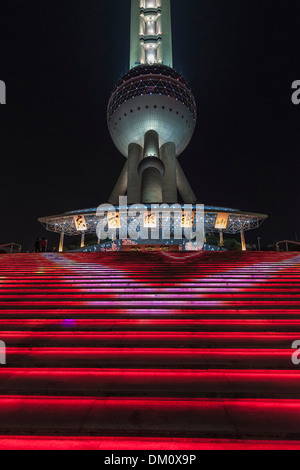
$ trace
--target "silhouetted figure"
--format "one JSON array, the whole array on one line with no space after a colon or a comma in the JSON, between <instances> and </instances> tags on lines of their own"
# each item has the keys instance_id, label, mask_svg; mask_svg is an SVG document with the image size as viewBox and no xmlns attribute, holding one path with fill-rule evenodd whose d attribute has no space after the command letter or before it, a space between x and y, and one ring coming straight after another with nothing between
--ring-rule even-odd
<instances>
[{"instance_id":1,"label":"silhouetted figure","mask_svg":"<svg viewBox=\"0 0 300 470\"><path fill-rule=\"evenodd\" d=\"M47 250L47 240L44 238L42 238L41 245L42 252L46 252Z\"/></svg>"},{"instance_id":2,"label":"silhouetted figure","mask_svg":"<svg viewBox=\"0 0 300 470\"><path fill-rule=\"evenodd\" d=\"M34 245L35 253L39 253L41 250L41 240L38 238L37 238Z\"/></svg>"}]
</instances>

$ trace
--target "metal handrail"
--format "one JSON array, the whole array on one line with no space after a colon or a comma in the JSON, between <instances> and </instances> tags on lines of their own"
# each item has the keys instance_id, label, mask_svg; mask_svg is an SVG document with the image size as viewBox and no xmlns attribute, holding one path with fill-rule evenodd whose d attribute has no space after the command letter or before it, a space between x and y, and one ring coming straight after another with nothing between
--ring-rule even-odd
<instances>
[{"instance_id":1,"label":"metal handrail","mask_svg":"<svg viewBox=\"0 0 300 470\"><path fill-rule=\"evenodd\" d=\"M289 244L298 245L300 246L300 242L288 240L282 240L284 241L280 241L276 243L276 248L279 249L279 245L285 243L286 245L286 251L290 251L288 250L288 246Z\"/></svg>"},{"instance_id":2,"label":"metal handrail","mask_svg":"<svg viewBox=\"0 0 300 470\"><path fill-rule=\"evenodd\" d=\"M11 247L11 248L10 252L13 253L13 248L14 246L18 247L18 252L20 253L22 249L22 246L20 244L14 243L13 242L11 243L0 245L0 249L2 248Z\"/></svg>"}]
</instances>

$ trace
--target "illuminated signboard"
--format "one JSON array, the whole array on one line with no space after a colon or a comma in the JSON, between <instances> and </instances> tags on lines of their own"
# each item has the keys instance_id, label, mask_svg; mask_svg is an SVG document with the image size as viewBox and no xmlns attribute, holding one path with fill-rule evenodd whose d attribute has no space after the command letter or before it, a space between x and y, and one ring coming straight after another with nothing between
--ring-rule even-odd
<instances>
[{"instance_id":1,"label":"illuminated signboard","mask_svg":"<svg viewBox=\"0 0 300 470\"><path fill-rule=\"evenodd\" d=\"M120 227L120 214L117 212L110 212L112 213L108 213L107 220L108 218L108 228L111 229L119 229Z\"/></svg>"},{"instance_id":2,"label":"illuminated signboard","mask_svg":"<svg viewBox=\"0 0 300 470\"><path fill-rule=\"evenodd\" d=\"M86 231L87 229L87 225L85 219L86 218L82 215L79 215L74 217L74 220L77 232L78 231Z\"/></svg>"},{"instance_id":3,"label":"illuminated signboard","mask_svg":"<svg viewBox=\"0 0 300 470\"><path fill-rule=\"evenodd\" d=\"M181 226L183 228L193 228L194 222L194 213L190 211L191 212L184 212L182 213Z\"/></svg>"},{"instance_id":4,"label":"illuminated signboard","mask_svg":"<svg viewBox=\"0 0 300 470\"><path fill-rule=\"evenodd\" d=\"M215 227L215 229L223 230L227 228L229 216L229 214L222 213L218 213L216 222Z\"/></svg>"},{"instance_id":5,"label":"illuminated signboard","mask_svg":"<svg viewBox=\"0 0 300 470\"><path fill-rule=\"evenodd\" d=\"M156 228L157 226L157 214L155 213L145 213L144 216L144 227L147 228Z\"/></svg>"}]
</instances>

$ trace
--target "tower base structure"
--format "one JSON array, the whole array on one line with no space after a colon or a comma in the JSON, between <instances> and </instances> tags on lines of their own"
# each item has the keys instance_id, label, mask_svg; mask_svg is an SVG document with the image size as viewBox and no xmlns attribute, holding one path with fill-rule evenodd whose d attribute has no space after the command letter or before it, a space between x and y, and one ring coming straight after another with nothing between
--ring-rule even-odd
<instances>
[{"instance_id":1,"label":"tower base structure","mask_svg":"<svg viewBox=\"0 0 300 470\"><path fill-rule=\"evenodd\" d=\"M143 250L148 246L156 251L155 246L161 246L162 251L170 251L175 249L184 251L188 251L192 248L188 240L183 237L179 239L174 236L176 225L181 224L182 219L178 213L172 216L170 222L170 237L164 238L162 233L163 223L163 218L161 214L157 219L157 224L154 228L159 231L159 236L157 240L149 239L141 239L133 240L129 238L121 240L117 229L115 239L102 241L98 240L98 244L91 247L82 246L82 228L80 231L78 225L78 220L82 221L85 235L96 235L97 226L102 219L97 214L97 208L74 211L58 215L40 218L39 221L48 231L56 233L60 236L59 252L64 252L66 237L78 237L81 242L81 251L118 251L127 250L138 251ZM246 251L246 238L245 233L251 230L259 228L268 216L264 214L251 213L238 210L220 207L208 206L204 206L204 227L205 235L216 234L221 237L219 246L221 250L225 235L240 235L241 239L242 249ZM217 249L205 243L201 249L205 251L212 251ZM116 213L125 209L115 206L114 212ZM192 213L196 213L196 205L191 205ZM219 227L220 219L224 224L224 228L220 229ZM181 204L182 214L184 214L185 206ZM132 218L128 217L128 225L132 222ZM151 206L149 206L149 214L151 211ZM149 227L149 234L152 228Z\"/></svg>"}]
</instances>

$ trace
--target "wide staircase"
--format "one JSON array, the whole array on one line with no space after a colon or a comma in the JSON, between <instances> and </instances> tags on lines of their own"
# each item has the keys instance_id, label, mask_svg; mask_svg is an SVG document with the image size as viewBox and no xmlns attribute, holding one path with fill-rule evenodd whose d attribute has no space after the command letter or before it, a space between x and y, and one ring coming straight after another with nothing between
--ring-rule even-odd
<instances>
[{"instance_id":1,"label":"wide staircase","mask_svg":"<svg viewBox=\"0 0 300 470\"><path fill-rule=\"evenodd\" d=\"M103 253L97 254L17 254L0 255L0 340L6 343L6 364L0 365L0 449L104 449L115 450L280 449L300 449L300 365L292 363L292 343L300 338L300 255L296 253Z\"/></svg>"}]
</instances>

